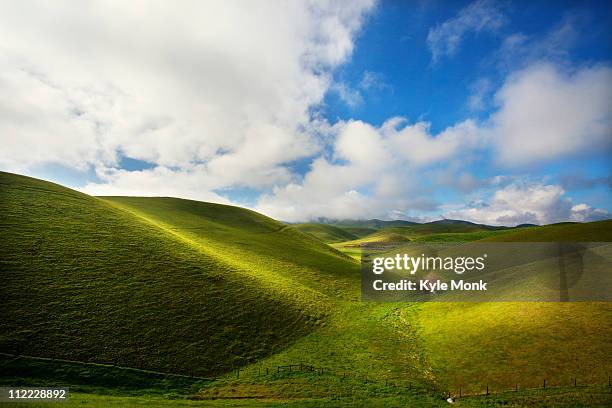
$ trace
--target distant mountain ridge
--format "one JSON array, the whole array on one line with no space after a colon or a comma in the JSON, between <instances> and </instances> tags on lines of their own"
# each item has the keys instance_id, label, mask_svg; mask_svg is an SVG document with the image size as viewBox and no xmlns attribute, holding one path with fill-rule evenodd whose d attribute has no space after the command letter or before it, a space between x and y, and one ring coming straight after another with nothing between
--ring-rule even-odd
<instances>
[{"instance_id":1,"label":"distant mountain ridge","mask_svg":"<svg viewBox=\"0 0 612 408\"><path fill-rule=\"evenodd\" d=\"M420 223L403 220L391 220L387 221L378 219L360 220L348 219L344 220L325 218L323 217L311 222L317 224L324 224L342 227L361 228L370 228L379 229L389 227L396 227L417 225Z\"/></svg>"},{"instance_id":2,"label":"distant mountain ridge","mask_svg":"<svg viewBox=\"0 0 612 408\"><path fill-rule=\"evenodd\" d=\"M427 222L419 222L404 220L391 220L369 219L365 220L349 219L334 219L322 217L310 222L310 224L323 224L341 227L360 228L367 228L380 229L392 227L401 227L423 225L458 225L471 226L494 230L495 229L502 229L517 228L537 226L536 224L520 224L515 227L501 226L493 226L485 224L481 224L463 220L449 219L443 219Z\"/></svg>"}]
</instances>

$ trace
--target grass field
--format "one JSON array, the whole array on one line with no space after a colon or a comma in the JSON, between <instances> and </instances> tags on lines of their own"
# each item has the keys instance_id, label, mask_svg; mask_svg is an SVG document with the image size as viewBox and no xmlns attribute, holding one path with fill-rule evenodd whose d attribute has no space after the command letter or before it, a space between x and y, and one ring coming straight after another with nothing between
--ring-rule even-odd
<instances>
[{"instance_id":1,"label":"grass field","mask_svg":"<svg viewBox=\"0 0 612 408\"><path fill-rule=\"evenodd\" d=\"M608 302L516 302L460 303L428 302L406 307L401 312L418 322L419 333L438 380L452 389L480 390L488 385L493 389L509 389L517 384L531 387L538 386L546 379L549 385L568 385L572 378L578 378L585 383L605 383L612 368L612 345L606 340L612 336L612 305ZM586 224L568 224L506 231L487 236L483 241L512 242L562 241L611 241L612 221L603 221Z\"/></svg>"},{"instance_id":2,"label":"grass field","mask_svg":"<svg viewBox=\"0 0 612 408\"><path fill-rule=\"evenodd\" d=\"M207 374L223 372L279 351L321 324L329 313L328 294L339 293L357 297L357 291L344 290L356 276L354 263L324 244L261 215L227 206L209 206L205 209L216 221L199 230L173 230L166 224L145 219L107 201L87 196L53 184L29 178L1 173L0 225L2 229L0 253L3 284L0 290L3 306L0 312L0 352L108 363L169 372ZM195 202L159 199L156 209L177 206L176 216L167 222L187 223ZM210 238L201 231L211 231ZM232 256L243 256L237 262Z\"/></svg>"},{"instance_id":3,"label":"grass field","mask_svg":"<svg viewBox=\"0 0 612 408\"><path fill-rule=\"evenodd\" d=\"M607 303L360 303L359 244L378 240L438 242L485 241L612 241L612 221L506 229L448 220L428 224L372 222L289 226L246 209L172 198L92 197L51 183L0 172L0 270L2 274L0 321L0 352L10 354L0 358L0 385L70 385L74 392L70 405L105 406L278 406L425 406L448 405L440 396L447 391L482 392L487 385L493 391L539 386L545 378L550 386L567 386L575 376L581 384L605 384L611 368L612 307ZM606 405L611 399L607 387L577 387L463 398L456 403L461 406L529 405L542 406ZM290 364L305 364L323 368L323 374L274 371ZM214 382L189 376L216 376Z\"/></svg>"},{"instance_id":4,"label":"grass field","mask_svg":"<svg viewBox=\"0 0 612 408\"><path fill-rule=\"evenodd\" d=\"M477 240L496 235L516 230L514 229L499 227L494 227L462 221L452 220L443 220L421 224L410 223L407 225L391 225L380 228L375 231L352 240L346 240L336 245L339 249L344 248L357 247L363 244L381 242L435 241L446 242L457 242Z\"/></svg>"},{"instance_id":5,"label":"grass field","mask_svg":"<svg viewBox=\"0 0 612 408\"><path fill-rule=\"evenodd\" d=\"M275 407L280 406L303 407L349 407L353 406L366 407L431 407L448 405L441 393L425 393L414 388L401 387L396 383L364 382L360 380L301 372L263 374L244 372L240 379L225 379L214 381L160 374L139 370L80 363L0 356L0 378L13 386L30 385L34 382L40 386L53 386L59 383L70 388L69 400L61 405L99 407L116 406L193 407L216 406L247 407L256 406ZM455 400L455 405L469 407L522 406L538 407L553 406L565 407L586 406L608 407L612 397L612 391L609 386L572 385L544 389L540 386L530 389L521 387L516 391L497 392L491 389L491 395L464 396ZM30 402L24 404L3 404L3 406L32 407L45 407L50 405Z\"/></svg>"},{"instance_id":6,"label":"grass field","mask_svg":"<svg viewBox=\"0 0 612 408\"><path fill-rule=\"evenodd\" d=\"M295 224L292 227L302 232L309 234L326 243L334 243L358 239L359 236L348 231L342 228L331 225L307 223Z\"/></svg>"}]
</instances>

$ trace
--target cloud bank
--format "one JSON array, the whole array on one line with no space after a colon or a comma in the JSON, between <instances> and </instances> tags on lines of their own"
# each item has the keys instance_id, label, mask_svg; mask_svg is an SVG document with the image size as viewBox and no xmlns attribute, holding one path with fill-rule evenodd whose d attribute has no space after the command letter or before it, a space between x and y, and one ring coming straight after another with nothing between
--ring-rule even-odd
<instances>
[{"instance_id":1,"label":"cloud bank","mask_svg":"<svg viewBox=\"0 0 612 408\"><path fill-rule=\"evenodd\" d=\"M331 156L316 159L301 183L290 183L283 187L278 187L260 199L257 209L290 222L321 217L353 218L383 216L389 217L406 208L432 210L436 208L430 197L435 190L451 187L467 192L476 188L493 188L482 184L466 170L474 160L489 161L510 169L545 163L568 156L596 151L610 151L612 130L612 68L605 66L592 66L570 71L548 63L538 63L512 74L494 95L498 108L484 121L466 120L433 135L430 124L422 121L410 124L403 118L391 118L378 128L361 121L338 122L333 128L334 136ZM486 205L465 210L442 212L442 216L501 225L599 219L607 213L601 210L570 211L573 205L560 185L508 186L500 191L490 190L492 197Z\"/></svg>"},{"instance_id":2,"label":"cloud bank","mask_svg":"<svg viewBox=\"0 0 612 408\"><path fill-rule=\"evenodd\" d=\"M586 204L573 204L571 200L565 196L565 192L560 185L547 185L539 183L514 183L495 191L491 199L473 203L469 207L448 211L447 218L460 219L493 225L515 225L524 223L539 224L546 224L565 221L574 221L578 222L598 220L609 218L610 214L604 210L592 208Z\"/></svg>"},{"instance_id":3,"label":"cloud bank","mask_svg":"<svg viewBox=\"0 0 612 408\"><path fill-rule=\"evenodd\" d=\"M374 3L368 0L349 3L323 2L295 2L187 1L179 5L161 1L95 1L76 7L73 1L46 2L42 1L4 2L0 5L0 92L11 97L0 102L0 133L3 146L0 163L3 169L22 172L37 165L52 163L78 169L94 168L101 183L90 184L85 190L91 193L120 193L148 186L151 193L164 194L180 191L171 185L184 178L182 194L203 198L213 189L236 185L265 187L290 181L292 175L283 164L319 152L320 144L312 123L312 107L320 103L331 82L330 72L349 57L353 49L353 39ZM118 166L123 156L153 164L153 169L129 173Z\"/></svg>"},{"instance_id":4,"label":"cloud bank","mask_svg":"<svg viewBox=\"0 0 612 408\"><path fill-rule=\"evenodd\" d=\"M607 212L570 199L562 185L542 180L501 184L481 179L472 164L494 167L502 173L578 155L611 150L612 120L612 67L602 64L576 66L537 51L574 35L569 18L543 41L531 43L519 33L507 38L502 47L509 54L522 55L527 63L516 65L497 88L487 78L475 82L468 103L472 111L484 112L492 100L494 105L485 118L467 118L437 132L429 122L392 116L378 126L362 120L328 120L320 113L326 93L334 93L349 106L360 106L368 93L391 89L381 74L366 70L354 87L333 80L335 70L350 59L358 33L375 5L369 0L346 3L319 1L295 2L191 1L177 6L167 2L135 1L125 2L93 1L76 8L71 1L0 2L0 92L11 97L0 100L0 169L24 173L41 166L56 165L96 174L82 190L97 195L174 196L226 203L232 202L222 192L232 188L249 188L258 192L252 208L284 221L301 221L319 218L406 218L426 213L493 224L544 223L567 219L587 220L610 216ZM430 30L427 41L434 62L455 54L469 35L496 31L506 23L506 17L492 1L481 0L468 5L452 18ZM441 205L435 193L449 190L478 196L469 203L444 201ZM126 157L144 165L133 171L122 165ZM304 161L306 170L295 171L293 163Z\"/></svg>"}]
</instances>

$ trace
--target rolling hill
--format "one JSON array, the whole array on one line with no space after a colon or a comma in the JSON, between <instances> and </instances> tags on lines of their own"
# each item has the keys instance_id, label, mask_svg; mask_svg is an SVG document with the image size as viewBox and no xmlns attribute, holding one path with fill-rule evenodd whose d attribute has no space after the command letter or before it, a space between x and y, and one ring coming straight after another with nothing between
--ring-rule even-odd
<instances>
[{"instance_id":1,"label":"rolling hill","mask_svg":"<svg viewBox=\"0 0 612 408\"><path fill-rule=\"evenodd\" d=\"M402 227L414 225L419 224L411 221L401 220L381 220L377 219L363 220L338 220L326 219L324 218L319 220L318 224L334 225L343 228L359 228L374 229L376 230L389 227Z\"/></svg>"},{"instance_id":2,"label":"rolling hill","mask_svg":"<svg viewBox=\"0 0 612 408\"><path fill-rule=\"evenodd\" d=\"M486 238L487 241L509 242L564 242L562 241L608 242L612 241L612 220L605 220L603 221L584 223L563 223L553 224L541 227L533 227L533 226L512 230L505 234L496 236L491 236Z\"/></svg>"},{"instance_id":3,"label":"rolling hill","mask_svg":"<svg viewBox=\"0 0 612 408\"><path fill-rule=\"evenodd\" d=\"M607 339L612 336L612 305L608 302L493 302L479 303L427 302L404 307L401 315L406 319L414 319L418 322L419 334L437 380L453 389L461 387L466 392L481 390L488 385L492 389L510 389L517 385L521 387L537 387L546 378L549 385L559 385L570 384L568 378L577 378L584 383L604 383L612 366L612 347ZM612 220L579 224L560 224L512 230L484 238L482 242L546 242L569 241L602 242L612 241ZM512 269L514 274L527 273L528 265Z\"/></svg>"},{"instance_id":4,"label":"rolling hill","mask_svg":"<svg viewBox=\"0 0 612 408\"><path fill-rule=\"evenodd\" d=\"M359 236L348 231L342 228L331 225L324 224L304 223L302 224L296 224L291 226L302 232L309 234L326 243L333 243L357 239Z\"/></svg>"},{"instance_id":5,"label":"rolling hill","mask_svg":"<svg viewBox=\"0 0 612 408\"><path fill-rule=\"evenodd\" d=\"M0 342L0 366L14 376L31 373L23 382L44 374L48 385L62 383L53 376L75 385L100 374L96 387L127 379L126 392L136 392L144 385L156 388L157 398L167 391L214 398L268 398L277 401L336 402L336 392L366 398L392 395L397 406L431 406L434 397L427 391L432 384L445 391L482 392L487 385L496 390L539 385L545 377L550 385L565 384L574 376L582 383L604 383L611 368L612 306L608 303L541 303L529 302L453 303L389 303L359 302L359 263L319 240L346 237L353 240L333 243L337 248L360 240L351 227L368 231L370 238L412 241L611 241L612 221L504 229L451 220L411 225L313 227L289 226L243 208L172 198L92 197L49 182L0 172L0 271L3 281L0 291ZM163 374L120 368L113 365L171 373L221 376L204 385L186 377L165 378ZM303 363L325 368L326 375L277 371L277 367ZM9 353L80 361L77 363L40 359L14 358ZM382 386L388 381L410 384L411 388ZM236 376L238 366L256 374ZM219 406L230 404L230 399L219 399Z\"/></svg>"},{"instance_id":6,"label":"rolling hill","mask_svg":"<svg viewBox=\"0 0 612 408\"><path fill-rule=\"evenodd\" d=\"M106 363L170 372L210 375L249 363L280 350L316 328L328 316L329 295L356 296L357 265L341 254L312 238L262 215L241 208L174 199L98 199L49 182L0 172L0 269L3 281L0 291L4 306L0 309L0 352Z\"/></svg>"},{"instance_id":7,"label":"rolling hill","mask_svg":"<svg viewBox=\"0 0 612 408\"><path fill-rule=\"evenodd\" d=\"M402 226L385 226L371 233L356 239L339 243L335 246L340 249L354 247L370 243L406 242L415 240L420 241L463 241L470 236L470 240L480 239L500 233L504 233L513 229L505 227L496 227L463 221L453 220L441 220L432 222L420 224L414 223Z\"/></svg>"}]
</instances>

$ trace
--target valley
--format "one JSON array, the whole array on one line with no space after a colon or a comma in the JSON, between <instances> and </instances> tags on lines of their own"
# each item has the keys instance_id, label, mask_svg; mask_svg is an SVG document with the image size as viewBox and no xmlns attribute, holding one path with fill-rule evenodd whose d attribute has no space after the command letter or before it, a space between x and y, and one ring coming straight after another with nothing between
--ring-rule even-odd
<instances>
[{"instance_id":1,"label":"valley","mask_svg":"<svg viewBox=\"0 0 612 408\"><path fill-rule=\"evenodd\" d=\"M360 301L359 259L362 244L386 242L457 242L482 240L486 242L612 241L612 221L512 228L493 227L450 219L424 224L379 220L289 225L243 208L172 198L92 197L46 181L0 172L0 269L2 277L0 320L0 382L4 385L69 385L75 394L69 406L83 402L96 407L108 403L141 407L148 399L160 406L272 406L288 404L292 406L428 406L445 405L445 393L469 395L485 392L504 392L518 387L530 401L553 401L567 407L590 397L604 405L611 400L605 389L611 367L612 307L608 302L378 303ZM550 387L568 387L576 377L583 386L580 392L532 391L546 378ZM488 401L476 396L457 400L459 406L487 406ZM520 396L500 394L500 405Z\"/></svg>"}]
</instances>

